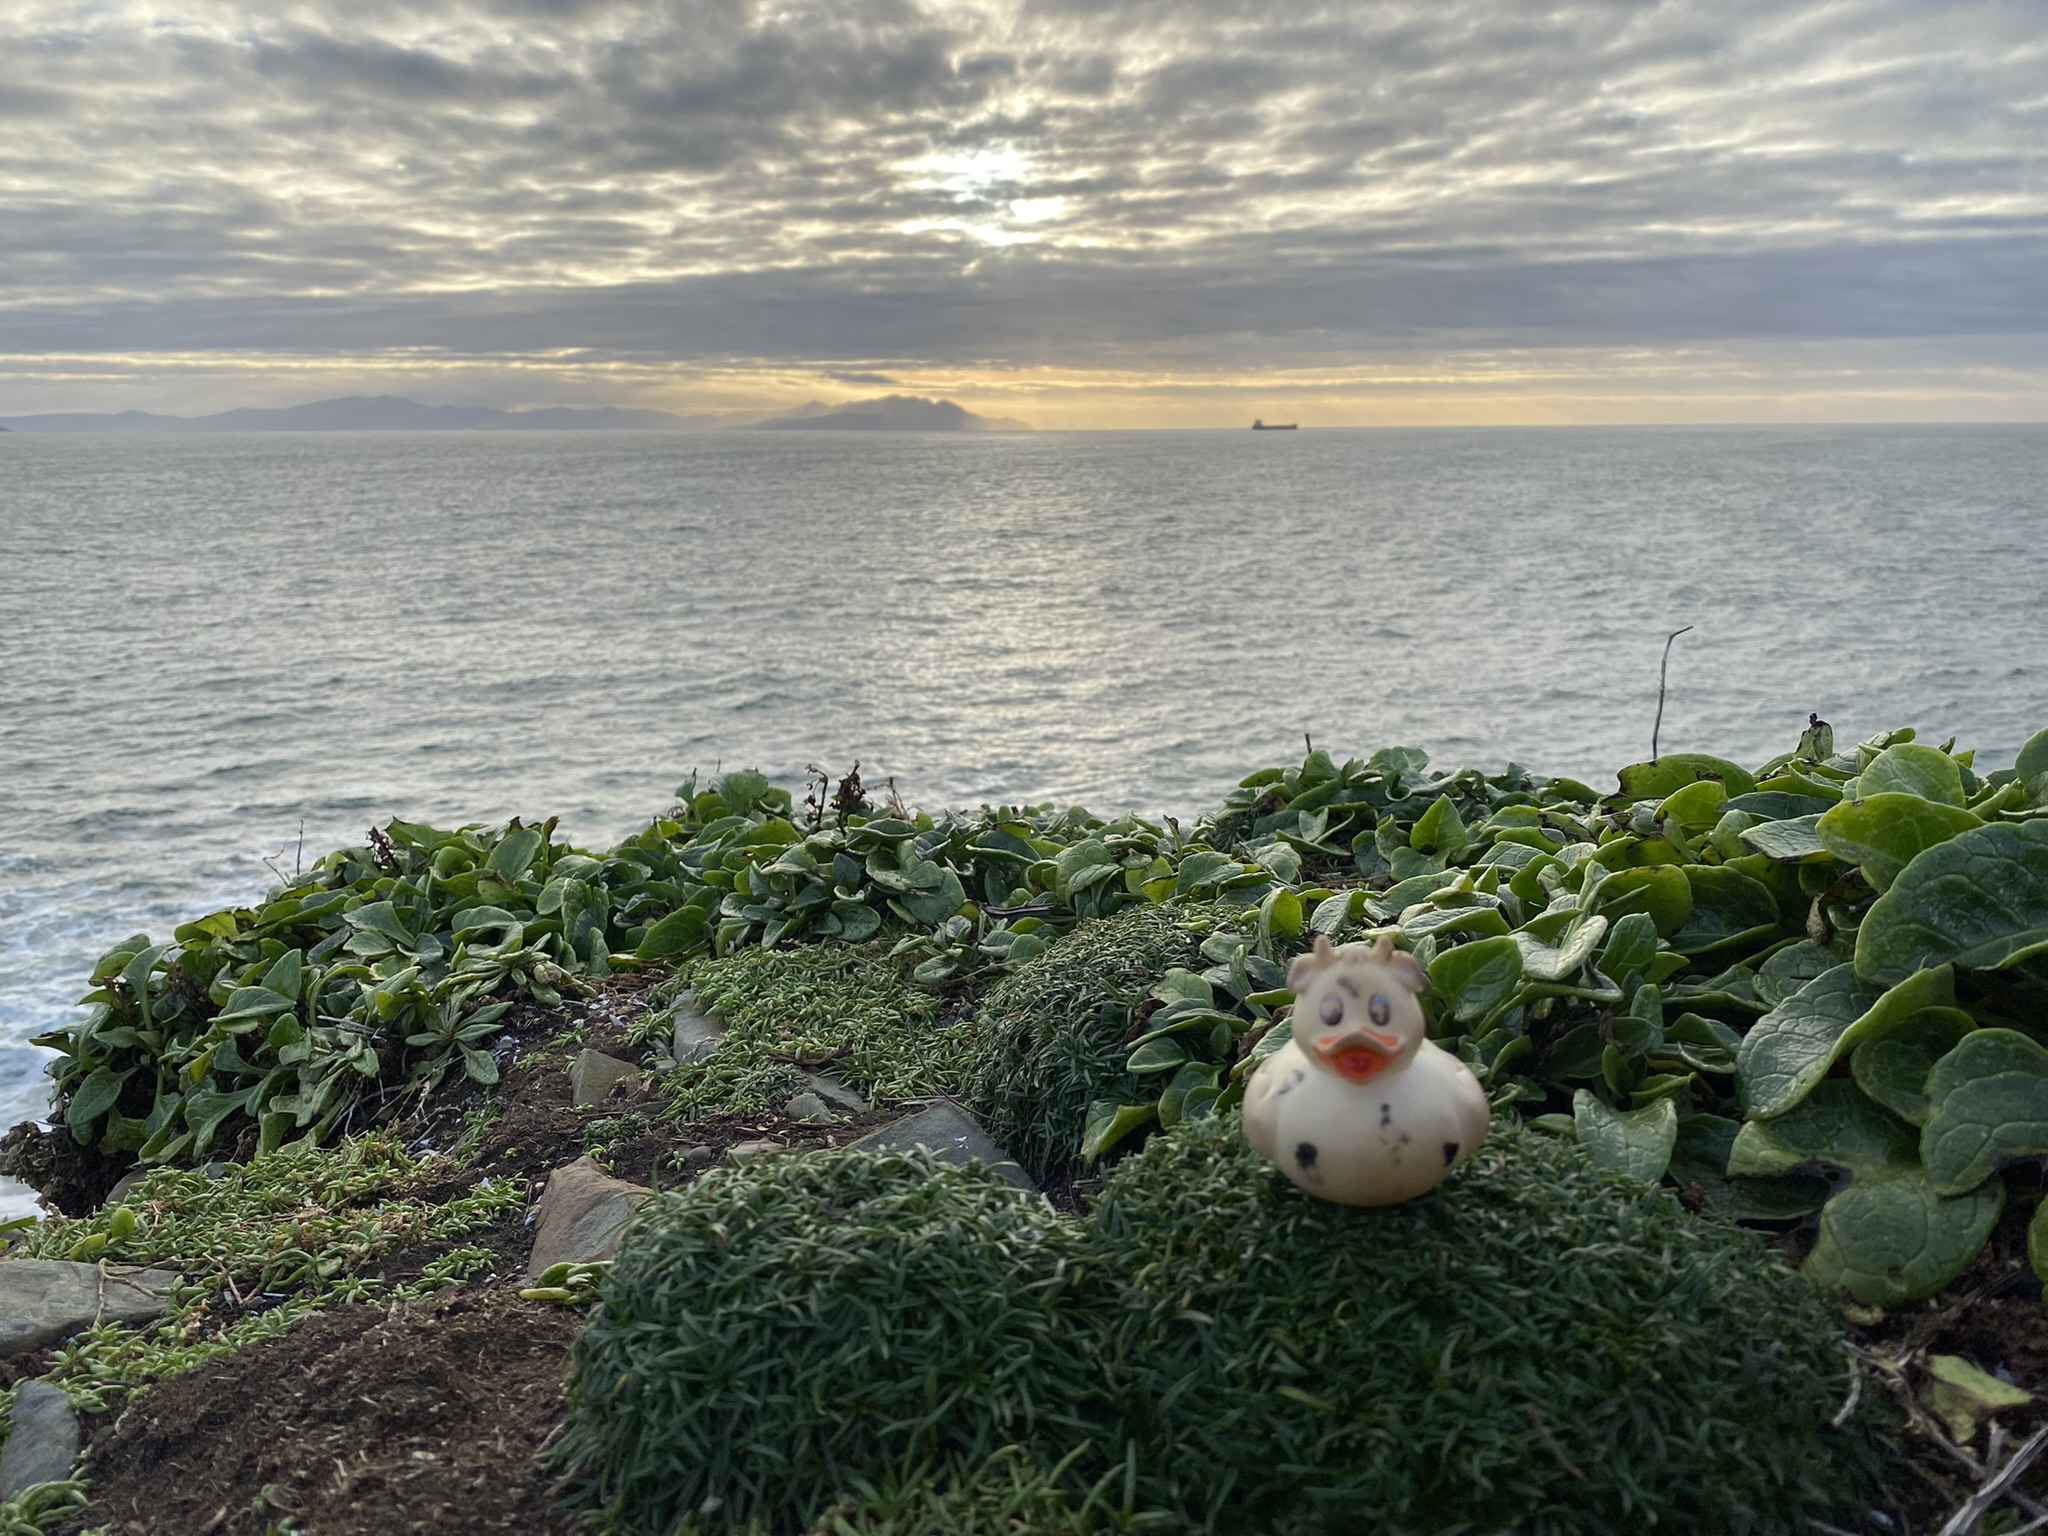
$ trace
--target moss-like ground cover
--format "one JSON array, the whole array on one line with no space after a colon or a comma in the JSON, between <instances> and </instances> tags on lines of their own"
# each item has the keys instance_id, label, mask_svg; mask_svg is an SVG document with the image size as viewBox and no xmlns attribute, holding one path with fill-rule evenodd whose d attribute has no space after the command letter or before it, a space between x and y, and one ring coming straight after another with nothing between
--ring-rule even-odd
<instances>
[{"instance_id":1,"label":"moss-like ground cover","mask_svg":"<svg viewBox=\"0 0 2048 1536\"><path fill-rule=\"evenodd\" d=\"M1510 1128L1439 1195L1387 1212L1357 1212L1305 1198L1256 1159L1224 1116L1159 1139L1117 1169L1094 1212L1063 1217L994 1176L913 1156L817 1154L716 1175L658 1202L633 1230L578 1347L570 1453L593 1473L592 1494L617 1531L802 1530L852 1492L854 1509L948 1479L995 1499L1022 1459L1052 1523L1144 1516L1171 1529L1424 1532L1465 1529L1564 1534L1660 1527L1790 1533L1845 1507L1873 1473L1864 1422L1829 1427L1849 1382L1836 1326L1819 1296L1748 1234L1688 1217L1668 1195L1597 1169L1577 1147Z\"/></svg>"}]
</instances>

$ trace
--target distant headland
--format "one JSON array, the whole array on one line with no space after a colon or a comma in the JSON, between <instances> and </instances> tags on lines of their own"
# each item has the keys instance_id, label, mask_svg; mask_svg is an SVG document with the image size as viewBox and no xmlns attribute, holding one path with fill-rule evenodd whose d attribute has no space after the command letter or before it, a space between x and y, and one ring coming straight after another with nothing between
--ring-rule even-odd
<instances>
[{"instance_id":1,"label":"distant headland","mask_svg":"<svg viewBox=\"0 0 2048 1536\"><path fill-rule=\"evenodd\" d=\"M951 402L898 395L832 405L813 400L795 412L764 417L760 411L687 415L662 411L613 407L550 407L509 410L490 407L433 406L389 395L345 397L290 407L241 409L190 418L132 410L113 414L61 413L0 418L0 430L45 433L148 433L414 431L645 431L690 432L751 427L775 430L1030 431L1027 422L977 415Z\"/></svg>"},{"instance_id":2,"label":"distant headland","mask_svg":"<svg viewBox=\"0 0 2048 1536\"><path fill-rule=\"evenodd\" d=\"M901 395L894 395L832 407L813 401L797 412L752 424L756 430L799 431L930 431L953 432L1032 430L1028 423L1009 418L980 416L948 401Z\"/></svg>"}]
</instances>

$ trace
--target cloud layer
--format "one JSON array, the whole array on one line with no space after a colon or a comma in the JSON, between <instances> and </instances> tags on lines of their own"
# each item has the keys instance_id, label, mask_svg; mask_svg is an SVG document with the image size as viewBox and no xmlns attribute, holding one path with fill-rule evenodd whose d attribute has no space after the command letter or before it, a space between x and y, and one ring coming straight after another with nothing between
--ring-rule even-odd
<instances>
[{"instance_id":1,"label":"cloud layer","mask_svg":"<svg viewBox=\"0 0 2048 1536\"><path fill-rule=\"evenodd\" d=\"M72 4L19 0L0 15L0 348L22 376L52 377L50 358L95 359L113 377L161 355L575 359L646 366L789 368L893 378L924 367L1246 371L1532 348L1621 349L1982 338L1961 352L2038 388L2048 351L2048 4L1870 0L1807 8L1760 0L1577 0L1538 12L1474 0L1276 6L1221 0L1013 0L997 3L526 0L522 3Z\"/></svg>"}]
</instances>

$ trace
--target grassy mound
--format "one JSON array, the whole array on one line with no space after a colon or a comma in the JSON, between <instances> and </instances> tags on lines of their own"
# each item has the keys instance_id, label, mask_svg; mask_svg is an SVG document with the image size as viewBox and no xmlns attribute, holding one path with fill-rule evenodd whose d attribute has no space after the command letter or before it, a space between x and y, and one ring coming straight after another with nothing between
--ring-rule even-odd
<instances>
[{"instance_id":1,"label":"grassy mound","mask_svg":"<svg viewBox=\"0 0 2048 1536\"><path fill-rule=\"evenodd\" d=\"M1653 1528L1787 1534L1841 1511L1873 1471L1862 1428L1828 1429L1847 1385L1838 1327L1822 1297L1745 1232L1688 1217L1670 1196L1598 1171L1575 1145L1507 1126L1436 1196L1384 1211L1354 1211L1304 1197L1249 1151L1230 1116L1158 1138L1116 1171L1090 1220L1092 1264L1117 1268L1118 1315L1106 1322L1121 1417L1141 1446L1140 1501L1225 1530L1419 1532L1510 1529L1524 1536Z\"/></svg>"},{"instance_id":2,"label":"grassy mound","mask_svg":"<svg viewBox=\"0 0 2048 1536\"><path fill-rule=\"evenodd\" d=\"M716 1530L761 1520L774 1530L801 1530L845 1489L915 1487L926 1473L981 1466L1012 1443L1080 1444L1092 1431L1078 1413L1093 1403L1097 1374L1086 1336L1063 1306L1077 1234L1041 1201L985 1169L956 1169L921 1151L902 1155L826 1154L766 1160L747 1170L724 1170L652 1205L630 1229L592 1321L578 1340L567 1456L593 1471L592 1495L620 1530L665 1536L694 1513Z\"/></svg>"},{"instance_id":3,"label":"grassy mound","mask_svg":"<svg viewBox=\"0 0 2048 1536\"><path fill-rule=\"evenodd\" d=\"M1357 1212L1307 1199L1244 1148L1234 1117L1183 1126L1122 1165L1087 1218L1061 1217L980 1169L954 1170L925 1157L822 1153L723 1172L659 1202L631 1233L578 1348L569 1449L616 1530L666 1536L681 1523L794 1532L835 1511L856 1531L939 1529L934 1520L1023 1519L1025 1530L1078 1531L1107 1526L1261 1532L1507 1530L1537 1536L1658 1528L1789 1534L1849 1507L1873 1469L1865 1425L1828 1428L1846 1384L1836 1330L1823 1300L1748 1234L1691 1218L1648 1186L1601 1173L1573 1144L1508 1128L1437 1196L1386 1212Z\"/></svg>"},{"instance_id":4,"label":"grassy mound","mask_svg":"<svg viewBox=\"0 0 2048 1536\"><path fill-rule=\"evenodd\" d=\"M1124 1069L1129 1050L1124 1040L1134 1012L1154 984L1170 967L1195 963L1202 932L1189 930L1190 910L1172 904L1134 908L1080 925L1068 938L992 988L982 1008L967 1077L967 1094L988 1132L1042 1184L1066 1167L1080 1143L1089 1102L1095 1098L1141 1097L1137 1084Z\"/></svg>"},{"instance_id":5,"label":"grassy mound","mask_svg":"<svg viewBox=\"0 0 2048 1536\"><path fill-rule=\"evenodd\" d=\"M723 1110L753 1111L781 1103L804 1087L804 1072L787 1058L831 1062L830 1071L861 1091L887 1100L953 1091L956 1086L966 1023L941 1023L941 1000L904 980L898 967L870 949L819 945L786 950L750 949L696 966L691 978L700 1002L716 1010L729 1026L717 1050L701 1061L680 1067L668 1079L675 1113L689 1121Z\"/></svg>"}]
</instances>

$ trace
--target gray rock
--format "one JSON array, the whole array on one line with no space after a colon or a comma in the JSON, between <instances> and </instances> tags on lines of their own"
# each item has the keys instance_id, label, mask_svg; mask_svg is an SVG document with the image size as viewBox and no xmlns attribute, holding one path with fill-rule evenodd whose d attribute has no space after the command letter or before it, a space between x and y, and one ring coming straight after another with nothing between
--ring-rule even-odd
<instances>
[{"instance_id":1,"label":"gray rock","mask_svg":"<svg viewBox=\"0 0 2048 1536\"><path fill-rule=\"evenodd\" d=\"M683 992L672 1007L673 1026L671 1055L678 1065L686 1065L703 1059L715 1051L726 1029L725 1022L699 1009L693 992Z\"/></svg>"},{"instance_id":2,"label":"gray rock","mask_svg":"<svg viewBox=\"0 0 2048 1536\"><path fill-rule=\"evenodd\" d=\"M1020 1187L1036 1193L1037 1187L1028 1174L997 1144L992 1141L965 1108L948 1099L854 1141L848 1149L878 1152L901 1151L923 1145L949 1162L962 1165L976 1160L989 1165Z\"/></svg>"},{"instance_id":3,"label":"gray rock","mask_svg":"<svg viewBox=\"0 0 2048 1536\"><path fill-rule=\"evenodd\" d=\"M638 1074L638 1066L590 1049L584 1049L569 1067L572 1107L585 1108L602 1102L618 1084Z\"/></svg>"},{"instance_id":4,"label":"gray rock","mask_svg":"<svg viewBox=\"0 0 2048 1536\"><path fill-rule=\"evenodd\" d=\"M771 1140L751 1140L736 1144L728 1149L728 1155L735 1164L744 1165L761 1157L785 1150L785 1143Z\"/></svg>"},{"instance_id":5,"label":"gray rock","mask_svg":"<svg viewBox=\"0 0 2048 1536\"><path fill-rule=\"evenodd\" d=\"M857 1091L835 1078L824 1074L806 1074L807 1088L834 1109L842 1112L856 1114L865 1112L869 1107L868 1101Z\"/></svg>"},{"instance_id":6,"label":"gray rock","mask_svg":"<svg viewBox=\"0 0 2048 1536\"><path fill-rule=\"evenodd\" d=\"M557 1263L599 1262L614 1256L627 1221L652 1194L649 1189L611 1177L587 1155L551 1172L535 1215L535 1239L528 1266L529 1275L536 1278Z\"/></svg>"},{"instance_id":7,"label":"gray rock","mask_svg":"<svg viewBox=\"0 0 2048 1536\"><path fill-rule=\"evenodd\" d=\"M698 1144L690 1147L681 1156L680 1161L684 1166L695 1169L702 1169L709 1166L717 1160L717 1149L707 1144Z\"/></svg>"},{"instance_id":8,"label":"gray rock","mask_svg":"<svg viewBox=\"0 0 2048 1536\"><path fill-rule=\"evenodd\" d=\"M31 1352L58 1342L103 1320L136 1326L156 1320L169 1309L163 1294L183 1281L172 1271L63 1261L22 1259L0 1261L0 1358Z\"/></svg>"},{"instance_id":9,"label":"gray rock","mask_svg":"<svg viewBox=\"0 0 2048 1536\"><path fill-rule=\"evenodd\" d=\"M832 1111L821 1097L813 1092L804 1092L793 1097L782 1106L782 1113L789 1118L805 1124L830 1124L834 1118Z\"/></svg>"},{"instance_id":10,"label":"gray rock","mask_svg":"<svg viewBox=\"0 0 2048 1536\"><path fill-rule=\"evenodd\" d=\"M138 1166L122 1176L108 1193L103 1202L104 1206L110 1207L123 1203L132 1191L153 1168Z\"/></svg>"},{"instance_id":11,"label":"gray rock","mask_svg":"<svg viewBox=\"0 0 2048 1536\"><path fill-rule=\"evenodd\" d=\"M0 1450L0 1502L38 1484L64 1480L70 1476L79 1449L80 1431L77 1417L65 1392L39 1377L20 1384L11 1414L11 1431L4 1450Z\"/></svg>"}]
</instances>

